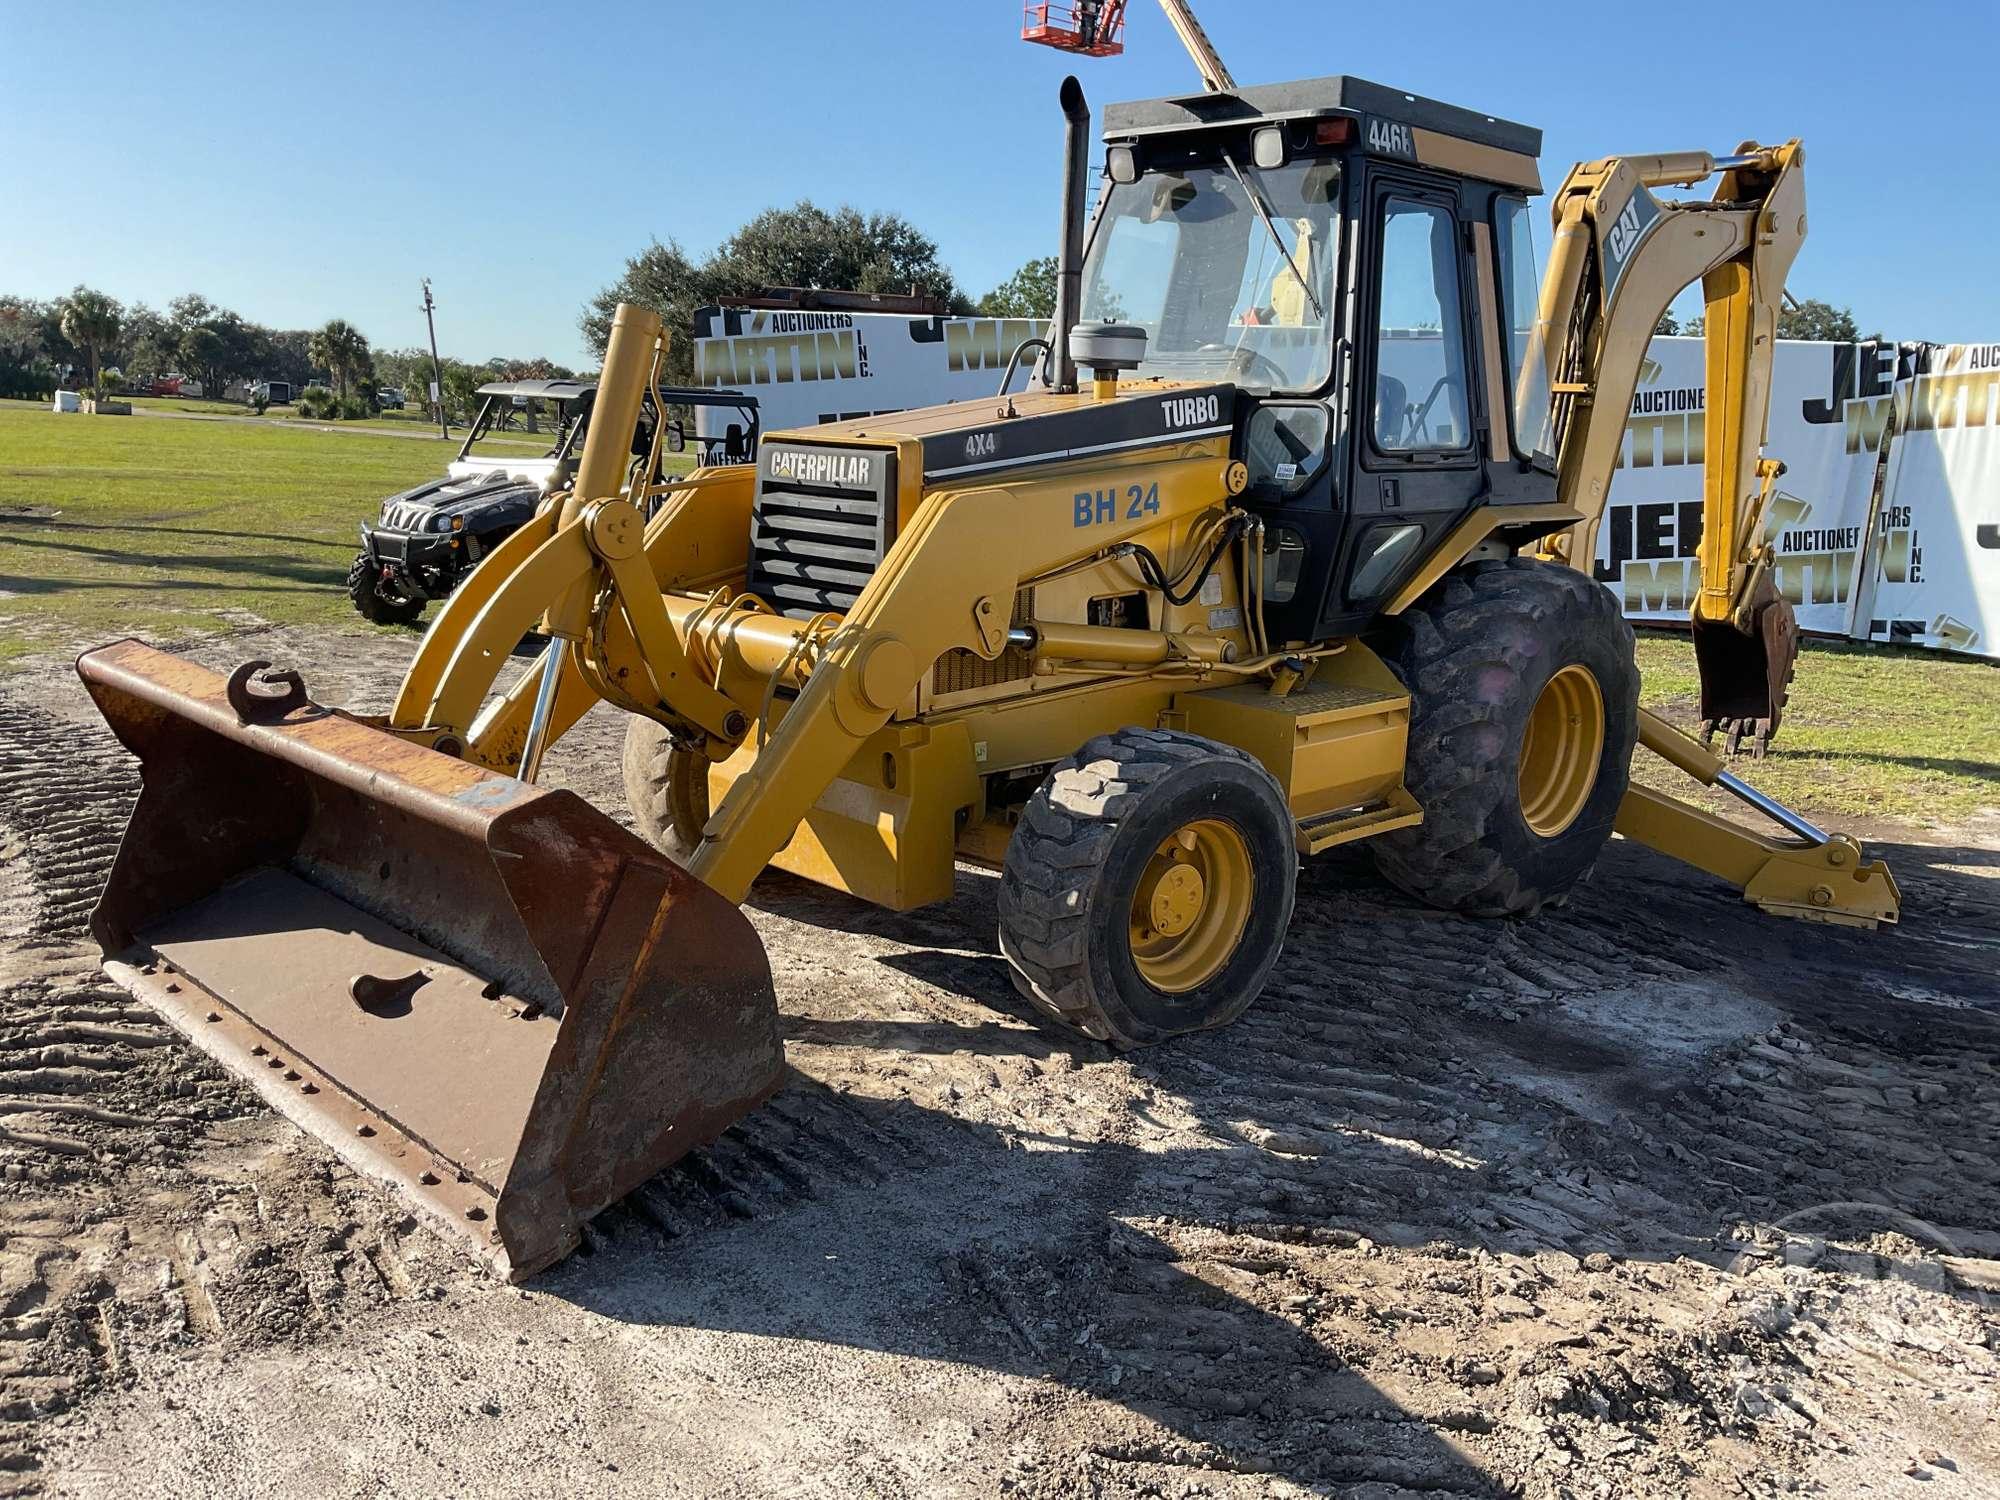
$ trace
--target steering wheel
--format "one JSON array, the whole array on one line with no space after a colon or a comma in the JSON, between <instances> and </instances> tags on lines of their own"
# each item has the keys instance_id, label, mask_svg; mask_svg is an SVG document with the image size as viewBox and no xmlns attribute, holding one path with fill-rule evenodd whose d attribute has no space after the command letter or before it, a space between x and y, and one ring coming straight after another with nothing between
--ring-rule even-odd
<instances>
[{"instance_id":1,"label":"steering wheel","mask_svg":"<svg viewBox=\"0 0 2000 1500\"><path fill-rule=\"evenodd\" d=\"M1266 383L1275 389L1285 386L1291 379L1290 374L1262 353L1244 346L1231 346L1216 342L1200 345L1196 352L1202 354L1227 354L1232 375L1251 383ZM1252 379L1259 366L1269 373L1270 379L1264 382L1257 382Z\"/></svg>"}]
</instances>

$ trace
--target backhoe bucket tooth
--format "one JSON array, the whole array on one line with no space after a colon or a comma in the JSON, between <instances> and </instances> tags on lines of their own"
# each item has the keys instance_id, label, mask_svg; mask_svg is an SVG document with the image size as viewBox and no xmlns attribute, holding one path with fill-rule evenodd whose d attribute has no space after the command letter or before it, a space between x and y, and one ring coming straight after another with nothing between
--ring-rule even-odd
<instances>
[{"instance_id":1,"label":"backhoe bucket tooth","mask_svg":"<svg viewBox=\"0 0 2000 1500\"><path fill-rule=\"evenodd\" d=\"M1705 742L1720 729L1727 737L1728 753L1735 753L1746 736L1752 738L1755 754L1761 757L1780 725L1799 650L1799 631L1792 605L1771 587L1768 580L1753 600L1748 633L1725 621L1692 620L1692 632L1700 678L1702 730Z\"/></svg>"},{"instance_id":2,"label":"backhoe bucket tooth","mask_svg":"<svg viewBox=\"0 0 2000 1500\"><path fill-rule=\"evenodd\" d=\"M556 1261L577 1244L583 1221L765 1101L779 1085L783 1051L767 958L753 928L735 907L574 795L487 771L309 702L300 686L280 697L128 640L84 654L78 670L109 726L142 763L142 790L91 924L109 973L355 1168L392 1184L430 1218L516 1281Z\"/></svg>"}]
</instances>

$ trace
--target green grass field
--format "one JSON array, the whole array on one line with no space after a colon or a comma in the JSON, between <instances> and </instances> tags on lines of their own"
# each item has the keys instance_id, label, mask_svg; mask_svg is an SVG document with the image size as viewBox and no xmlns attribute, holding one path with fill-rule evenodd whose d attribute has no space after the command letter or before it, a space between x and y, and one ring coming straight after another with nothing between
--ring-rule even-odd
<instances>
[{"instance_id":1,"label":"green grass field","mask_svg":"<svg viewBox=\"0 0 2000 1500\"><path fill-rule=\"evenodd\" d=\"M443 444L261 424L57 415L18 403L0 403L0 655L17 655L40 644L58 650L121 633L164 634L246 613L277 622L358 622L342 590L361 520L373 516L382 497L441 473L451 451Z\"/></svg>"},{"instance_id":2,"label":"green grass field","mask_svg":"<svg viewBox=\"0 0 2000 1500\"><path fill-rule=\"evenodd\" d=\"M347 423L304 418L293 405L272 406L260 415L245 405L225 401L175 397L131 397L135 415L162 414L173 416L226 417L240 420L334 428L362 432L377 429L414 437L439 438L433 419L420 408L385 411ZM532 436L516 426L502 435L482 438L479 450L528 453L546 450L551 439L547 430ZM453 423L449 439L454 452L468 431L464 423Z\"/></svg>"},{"instance_id":3,"label":"green grass field","mask_svg":"<svg viewBox=\"0 0 2000 1500\"><path fill-rule=\"evenodd\" d=\"M137 410L198 415L257 417L272 421L299 420L296 406L291 404L271 405L261 415L247 405L238 402L204 398L168 396L125 396ZM364 420L368 424L401 425L406 424L435 430L434 424L424 408L413 405L399 410L384 410ZM457 437L463 438L464 424L456 424Z\"/></svg>"},{"instance_id":4,"label":"green grass field","mask_svg":"<svg viewBox=\"0 0 2000 1500\"><path fill-rule=\"evenodd\" d=\"M290 422L239 423L58 416L26 403L0 402L0 662L35 652L64 652L121 634L164 636L251 619L367 631L344 597L344 575L357 547L357 526L385 496L439 474L453 451L445 445ZM1809 643L1799 667L1784 728L1768 759L1740 767L1751 783L1809 812L1914 824L1948 824L2000 803L2000 665L1915 650ZM1638 647L1647 703L1686 729L1695 725L1695 668L1689 639L1673 632L1643 632ZM1669 789L1687 782L1640 756L1641 776Z\"/></svg>"},{"instance_id":5,"label":"green grass field","mask_svg":"<svg viewBox=\"0 0 2000 1500\"><path fill-rule=\"evenodd\" d=\"M249 407L237 403L188 397L127 396L123 398L129 401L137 412L166 412L183 414L249 416L255 415Z\"/></svg>"},{"instance_id":6,"label":"green grass field","mask_svg":"<svg viewBox=\"0 0 2000 1500\"><path fill-rule=\"evenodd\" d=\"M1797 807L1912 824L1954 823L2000 803L2000 665L1915 649L1808 641L1800 658L1780 733L1762 762L1744 758L1732 769L1759 789ZM1646 704L1691 733L1698 727L1698 686L1692 643L1684 632L1643 631L1637 644ZM1688 786L1687 780L1643 753L1637 763L1646 782L1672 792Z\"/></svg>"}]
</instances>

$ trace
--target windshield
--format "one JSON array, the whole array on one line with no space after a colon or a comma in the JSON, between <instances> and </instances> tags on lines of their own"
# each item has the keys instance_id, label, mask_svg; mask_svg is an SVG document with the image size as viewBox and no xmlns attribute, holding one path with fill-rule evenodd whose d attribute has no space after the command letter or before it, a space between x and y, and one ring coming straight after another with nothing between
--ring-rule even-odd
<instances>
[{"instance_id":1,"label":"windshield","mask_svg":"<svg viewBox=\"0 0 2000 1500\"><path fill-rule=\"evenodd\" d=\"M560 458L574 434L579 416L588 409L585 402L541 397L488 397L460 455L462 461L490 459L497 463L514 463L540 448L542 458Z\"/></svg>"},{"instance_id":2,"label":"windshield","mask_svg":"<svg viewBox=\"0 0 2000 1500\"><path fill-rule=\"evenodd\" d=\"M1332 338L1328 324L1338 247L1339 166L1329 161L1301 160L1264 172L1239 163L1249 186L1262 193L1277 238L1267 229L1252 200L1226 164L1150 173L1131 183L1114 185L1096 228L1084 271L1083 319L1138 324L1148 333L1148 354L1138 373L1181 379L1224 379L1291 392L1321 386L1331 368Z\"/></svg>"}]
</instances>

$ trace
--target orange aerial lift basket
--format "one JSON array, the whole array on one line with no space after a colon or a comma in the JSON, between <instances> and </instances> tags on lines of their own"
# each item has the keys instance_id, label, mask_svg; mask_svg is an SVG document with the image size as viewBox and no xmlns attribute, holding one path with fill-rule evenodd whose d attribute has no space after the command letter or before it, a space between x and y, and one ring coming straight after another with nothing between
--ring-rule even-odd
<instances>
[{"instance_id":1,"label":"orange aerial lift basket","mask_svg":"<svg viewBox=\"0 0 2000 1500\"><path fill-rule=\"evenodd\" d=\"M1096 58L1122 54L1126 0L1078 0L1074 3L1029 3L1024 6L1022 40Z\"/></svg>"}]
</instances>

